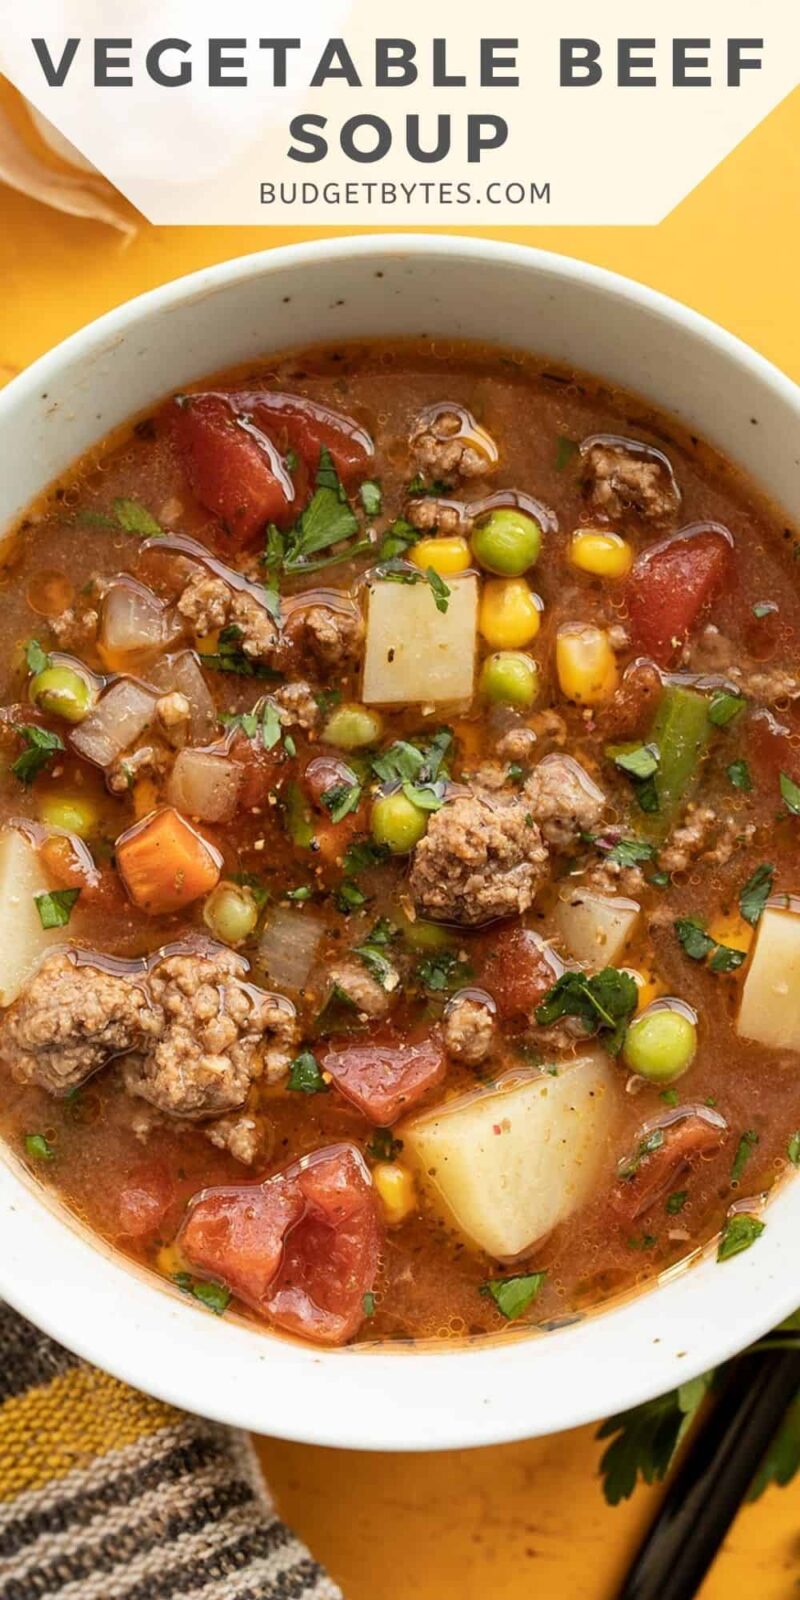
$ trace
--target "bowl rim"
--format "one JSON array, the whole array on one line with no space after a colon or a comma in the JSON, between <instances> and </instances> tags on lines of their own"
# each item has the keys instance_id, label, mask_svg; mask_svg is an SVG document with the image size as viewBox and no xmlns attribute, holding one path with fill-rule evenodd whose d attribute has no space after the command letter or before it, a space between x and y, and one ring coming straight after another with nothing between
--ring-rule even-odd
<instances>
[{"instance_id":1,"label":"bowl rim","mask_svg":"<svg viewBox=\"0 0 800 1600\"><path fill-rule=\"evenodd\" d=\"M748 1253L727 1264L718 1292L690 1290L696 1269L672 1276L558 1334L489 1341L471 1347L412 1350L357 1346L339 1352L315 1349L199 1313L185 1298L162 1288L71 1221L2 1155L0 1159L0 1210L6 1240L0 1260L0 1295L52 1337L114 1376L171 1404L234 1425L310 1444L377 1450L472 1448L570 1428L638 1403L727 1359L795 1309L800 1293L793 1285L790 1219L769 1254ZM525 245L454 235L376 232L275 247L206 267L123 302L43 354L0 392L0 422L49 383L67 361L85 358L121 334L183 302L314 261L415 257L511 266L584 285L601 295L642 308L728 355L747 374L767 385L800 418L800 389L780 368L704 315L640 283L587 262ZM646 1308L638 1343L623 1329L624 1352L615 1345L617 1326L632 1304ZM253 1395L239 1373L265 1373L274 1365L280 1381ZM559 1393L536 1386L538 1352L545 1376L560 1373ZM564 1381L580 1368L599 1369L603 1383ZM656 1310L667 1292L671 1298L662 1339ZM785 1207L785 1192L770 1204L770 1217ZM130 1326L115 1311L114 1298L129 1311ZM83 1282L88 1301L72 1292L76 1277ZM305 1386L306 1403L298 1403L298 1386Z\"/></svg>"}]
</instances>

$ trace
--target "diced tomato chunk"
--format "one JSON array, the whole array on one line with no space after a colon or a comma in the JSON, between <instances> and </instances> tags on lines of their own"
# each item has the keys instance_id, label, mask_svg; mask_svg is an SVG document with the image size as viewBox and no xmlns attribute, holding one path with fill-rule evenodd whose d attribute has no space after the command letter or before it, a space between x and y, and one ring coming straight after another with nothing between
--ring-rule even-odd
<instances>
[{"instance_id":1,"label":"diced tomato chunk","mask_svg":"<svg viewBox=\"0 0 800 1600\"><path fill-rule=\"evenodd\" d=\"M688 1110L660 1129L649 1129L629 1160L630 1176L621 1176L610 1194L611 1209L617 1220L627 1224L635 1221L666 1195L682 1172L703 1156L715 1152L727 1136L727 1127L722 1119L700 1108ZM659 1132L663 1134L662 1141L650 1150L642 1150Z\"/></svg>"},{"instance_id":2,"label":"diced tomato chunk","mask_svg":"<svg viewBox=\"0 0 800 1600\"><path fill-rule=\"evenodd\" d=\"M279 745L268 751L261 740L248 738L244 733L238 732L231 743L230 752L233 759L243 770L237 797L237 805L241 812L268 805L270 795L274 793L279 777L285 778L289 770Z\"/></svg>"},{"instance_id":3,"label":"diced tomato chunk","mask_svg":"<svg viewBox=\"0 0 800 1600\"><path fill-rule=\"evenodd\" d=\"M636 561L627 584L627 602L634 648L643 651L660 665L670 665L703 612L722 591L729 579L733 568L732 542L722 529L707 528L700 531L681 533L645 551Z\"/></svg>"},{"instance_id":4,"label":"diced tomato chunk","mask_svg":"<svg viewBox=\"0 0 800 1600\"><path fill-rule=\"evenodd\" d=\"M193 1200L179 1237L180 1248L193 1269L220 1281L248 1306L283 1329L328 1344L342 1344L356 1332L364 1316L363 1298L375 1281L381 1244L377 1205L369 1174L360 1154L352 1145L339 1145L321 1149L260 1184L208 1189Z\"/></svg>"},{"instance_id":5,"label":"diced tomato chunk","mask_svg":"<svg viewBox=\"0 0 800 1600\"><path fill-rule=\"evenodd\" d=\"M330 1074L338 1089L376 1126L390 1126L445 1077L445 1059L441 1041L435 1032L420 1042L394 1046L361 1044L328 1051L322 1062L323 1070Z\"/></svg>"},{"instance_id":6,"label":"diced tomato chunk","mask_svg":"<svg viewBox=\"0 0 800 1600\"><path fill-rule=\"evenodd\" d=\"M352 418L310 400L282 392L256 391L233 396L237 405L249 411L283 451L290 448L296 451L313 476L319 465L321 449L326 448L344 485L349 487L365 477L373 464L374 446L369 434Z\"/></svg>"},{"instance_id":7,"label":"diced tomato chunk","mask_svg":"<svg viewBox=\"0 0 800 1600\"><path fill-rule=\"evenodd\" d=\"M522 927L511 927L486 937L485 952L480 968L480 981L495 1001L499 1017L503 1020L520 1022L531 1017L533 1011L556 981L558 968L535 933Z\"/></svg>"},{"instance_id":8,"label":"diced tomato chunk","mask_svg":"<svg viewBox=\"0 0 800 1600\"><path fill-rule=\"evenodd\" d=\"M243 415L239 415L222 395L202 395L175 401L170 412L175 439L193 492L201 503L224 522L232 547L236 550L258 543L270 521L281 527L292 522L298 510L291 478L271 439Z\"/></svg>"}]
</instances>

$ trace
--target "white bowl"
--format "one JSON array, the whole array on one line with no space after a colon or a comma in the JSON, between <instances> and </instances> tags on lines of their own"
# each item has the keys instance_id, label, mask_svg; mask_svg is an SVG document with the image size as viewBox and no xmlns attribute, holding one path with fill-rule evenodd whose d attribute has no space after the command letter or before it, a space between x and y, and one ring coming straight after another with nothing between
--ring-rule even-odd
<instances>
[{"instance_id":1,"label":"white bowl","mask_svg":"<svg viewBox=\"0 0 800 1600\"><path fill-rule=\"evenodd\" d=\"M357 336L456 335L517 346L601 374L673 412L737 461L796 520L800 520L800 394L786 377L732 337L689 310L637 285L578 262L524 248L466 239L397 235L329 241L263 253L207 270L134 300L82 331L35 364L0 394L4 470L0 482L0 529L88 447L119 423L181 384L226 366L295 345ZM561 1331L464 1348L316 1350L207 1314L90 1240L7 1160L0 1163L0 1294L55 1338L111 1373L180 1407L265 1433L326 1445L397 1450L482 1445L569 1428L651 1397L726 1359L800 1304L800 1183L788 1183L769 1206L767 1230L753 1249L720 1266L708 1255L686 1271L667 1273L658 1285Z\"/></svg>"}]
</instances>

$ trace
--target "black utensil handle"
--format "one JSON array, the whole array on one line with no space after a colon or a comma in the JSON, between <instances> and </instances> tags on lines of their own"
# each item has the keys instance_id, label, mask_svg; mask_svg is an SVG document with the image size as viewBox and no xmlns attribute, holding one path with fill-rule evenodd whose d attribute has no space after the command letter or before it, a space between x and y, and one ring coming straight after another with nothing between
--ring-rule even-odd
<instances>
[{"instance_id":1,"label":"black utensil handle","mask_svg":"<svg viewBox=\"0 0 800 1600\"><path fill-rule=\"evenodd\" d=\"M664 1500L620 1591L619 1600L692 1600L719 1548L791 1401L800 1390L800 1350L752 1352L734 1361L721 1383L707 1418L702 1422L666 1491Z\"/></svg>"}]
</instances>

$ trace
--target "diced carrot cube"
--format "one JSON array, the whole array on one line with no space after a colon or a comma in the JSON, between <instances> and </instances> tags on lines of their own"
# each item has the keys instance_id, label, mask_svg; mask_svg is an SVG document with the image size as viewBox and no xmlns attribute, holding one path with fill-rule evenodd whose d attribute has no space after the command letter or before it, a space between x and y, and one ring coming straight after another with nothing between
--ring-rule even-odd
<instances>
[{"instance_id":1,"label":"diced carrot cube","mask_svg":"<svg viewBox=\"0 0 800 1600\"><path fill-rule=\"evenodd\" d=\"M150 914L164 914L179 911L214 888L219 880L222 863L220 853L173 807L165 807L150 814L120 837L116 845L116 860L119 873L134 904Z\"/></svg>"}]
</instances>

